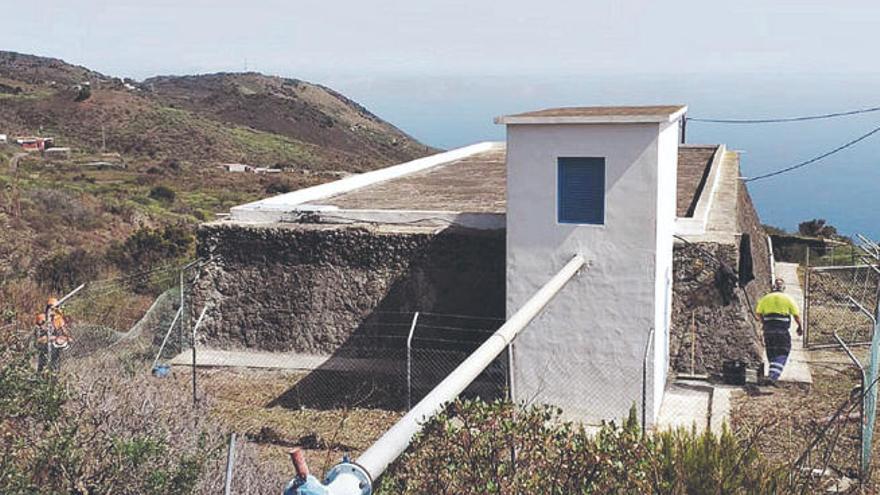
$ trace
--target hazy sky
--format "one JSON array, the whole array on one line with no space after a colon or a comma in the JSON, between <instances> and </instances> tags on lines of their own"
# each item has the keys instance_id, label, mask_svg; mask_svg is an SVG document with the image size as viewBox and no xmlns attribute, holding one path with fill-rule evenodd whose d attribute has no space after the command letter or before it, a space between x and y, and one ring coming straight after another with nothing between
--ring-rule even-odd
<instances>
[{"instance_id":1,"label":"hazy sky","mask_svg":"<svg viewBox=\"0 0 880 495\"><path fill-rule=\"evenodd\" d=\"M183 73L242 70L246 65L252 70L314 78L335 74L535 74L730 72L828 72L877 71L875 50L880 44L880 1L795 1L741 0L734 1L530 0L483 1L453 0L286 1L44 0L25 9L22 2L1 1L3 13L14 15L0 33L0 46L5 49L56 56L108 73L142 78L159 73Z\"/></svg>"},{"instance_id":2,"label":"hazy sky","mask_svg":"<svg viewBox=\"0 0 880 495\"><path fill-rule=\"evenodd\" d=\"M248 1L121 0L105 1L42 0L35 4L0 0L4 21L0 36L0 48L61 58L110 75L143 78L156 75L252 70L318 82L334 87L429 145L449 148L487 139L504 139L503 128L492 123L493 116L551 106L607 104L687 103L691 116L734 117L790 116L880 105L880 57L880 1L692 0L685 1L581 0L509 0L489 3L476 0ZM847 233L864 232L879 238L880 181L879 136L813 166L750 187L764 221L792 229L802 220L823 216ZM742 152L742 171L748 176L777 169L820 154L880 125L880 114L805 124L737 127L691 124L688 142L724 143Z\"/></svg>"}]
</instances>

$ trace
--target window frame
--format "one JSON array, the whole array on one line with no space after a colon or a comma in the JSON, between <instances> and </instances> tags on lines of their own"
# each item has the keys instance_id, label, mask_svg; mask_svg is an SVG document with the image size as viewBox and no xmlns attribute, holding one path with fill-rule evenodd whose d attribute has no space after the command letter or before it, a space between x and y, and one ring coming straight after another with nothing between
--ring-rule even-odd
<instances>
[{"instance_id":1,"label":"window frame","mask_svg":"<svg viewBox=\"0 0 880 495\"><path fill-rule=\"evenodd\" d=\"M556 207L555 218L557 225L574 225L579 226L602 227L606 226L607 216L607 158L602 156L560 156L556 158ZM597 222L568 221L562 220L562 215L563 185L561 180L563 164L564 160L601 160L602 175L601 221Z\"/></svg>"}]
</instances>

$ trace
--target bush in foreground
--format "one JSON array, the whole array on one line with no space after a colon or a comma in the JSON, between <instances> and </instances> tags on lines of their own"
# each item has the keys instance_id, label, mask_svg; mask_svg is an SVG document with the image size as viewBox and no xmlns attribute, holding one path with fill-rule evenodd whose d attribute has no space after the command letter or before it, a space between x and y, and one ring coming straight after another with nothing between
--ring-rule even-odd
<instances>
[{"instance_id":1,"label":"bush in foreground","mask_svg":"<svg viewBox=\"0 0 880 495\"><path fill-rule=\"evenodd\" d=\"M200 420L199 415L187 402L184 394L169 394L146 374L126 375L119 372L120 366L111 359L84 363L66 363L74 372L59 378L34 372L28 345L9 336L0 345L0 440L2 447L0 458L0 494L60 493L85 494L185 494L194 493L222 447L222 438Z\"/></svg>"},{"instance_id":2,"label":"bush in foreground","mask_svg":"<svg viewBox=\"0 0 880 495\"><path fill-rule=\"evenodd\" d=\"M732 494L785 493L785 471L767 464L751 445L745 445L727 430L718 436L681 430L643 436L633 413L623 425L607 424L592 432L571 423L560 421L559 411L545 406L521 408L507 402L457 402L429 422L408 452L381 481L378 492L385 495L422 494L454 494L458 495L535 493L548 494L621 494L644 493L667 494Z\"/></svg>"}]
</instances>

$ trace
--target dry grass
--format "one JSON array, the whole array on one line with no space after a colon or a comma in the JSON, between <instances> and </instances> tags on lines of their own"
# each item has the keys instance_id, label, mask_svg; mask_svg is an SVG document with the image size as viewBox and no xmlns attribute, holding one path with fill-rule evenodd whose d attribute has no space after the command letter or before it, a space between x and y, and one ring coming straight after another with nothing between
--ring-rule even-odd
<instances>
[{"instance_id":1,"label":"dry grass","mask_svg":"<svg viewBox=\"0 0 880 495\"><path fill-rule=\"evenodd\" d=\"M209 429L214 445L231 432L236 432L239 438L235 474L237 494L278 492L293 474L286 452L295 445L305 449L312 469L318 476L339 461L344 454L358 455L400 418L402 412L361 407L315 409L305 408L287 399L292 389L310 374L281 371L245 369L200 369L197 376L200 401L197 409L191 406L191 375L189 367L176 367L167 378L152 378L149 367L156 352L155 333L160 329L151 327L130 340L116 342L121 334L108 327L87 325L75 317L74 345L62 355L62 373L75 396L82 397L82 401L106 405L102 416L109 426L119 428L136 420L143 431L166 436L183 445L190 445L200 432ZM226 449L219 448L204 474L198 493L216 493L222 486ZM15 332L26 338L30 331L29 325L21 325ZM364 394L363 400L353 402L366 404L370 394ZM70 308L72 317L85 312ZM99 390L101 397L92 397Z\"/></svg>"},{"instance_id":2,"label":"dry grass","mask_svg":"<svg viewBox=\"0 0 880 495\"><path fill-rule=\"evenodd\" d=\"M314 470L320 473L338 462L345 453L355 456L367 448L402 416L401 412L378 409L359 408L320 410L301 408L290 408L272 403L300 381L307 374L279 371L215 369L199 372L200 393L209 398L212 417L225 428L245 436L258 445L258 455L286 474L291 471L286 451L297 445L305 450Z\"/></svg>"},{"instance_id":3,"label":"dry grass","mask_svg":"<svg viewBox=\"0 0 880 495\"><path fill-rule=\"evenodd\" d=\"M753 392L742 396L735 400L732 410L732 427L743 434L748 434L759 428L765 428L758 438L758 445L762 453L772 461L790 463L797 459L835 411L848 400L853 389L859 382L859 374L842 351L811 351L809 357L814 382L812 388L792 385L776 390L772 394L760 395ZM827 448L833 452L829 465L838 475L856 476L859 457L859 434L858 421L854 419L843 423L839 436L832 434L813 451L820 455ZM873 476L868 485L873 490L878 490L877 477ZM866 349L859 349L858 358L867 363ZM880 464L875 454L873 465ZM832 445L835 436L836 444Z\"/></svg>"}]
</instances>

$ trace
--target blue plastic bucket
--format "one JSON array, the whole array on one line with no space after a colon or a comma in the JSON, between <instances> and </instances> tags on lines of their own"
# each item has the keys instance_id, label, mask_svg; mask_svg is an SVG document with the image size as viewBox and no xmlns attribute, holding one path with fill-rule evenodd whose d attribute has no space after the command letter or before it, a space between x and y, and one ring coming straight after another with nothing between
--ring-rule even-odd
<instances>
[{"instance_id":1,"label":"blue plastic bucket","mask_svg":"<svg viewBox=\"0 0 880 495\"><path fill-rule=\"evenodd\" d=\"M166 364L161 364L155 366L152 371L153 376L160 378L164 378L170 374L171 367Z\"/></svg>"}]
</instances>

